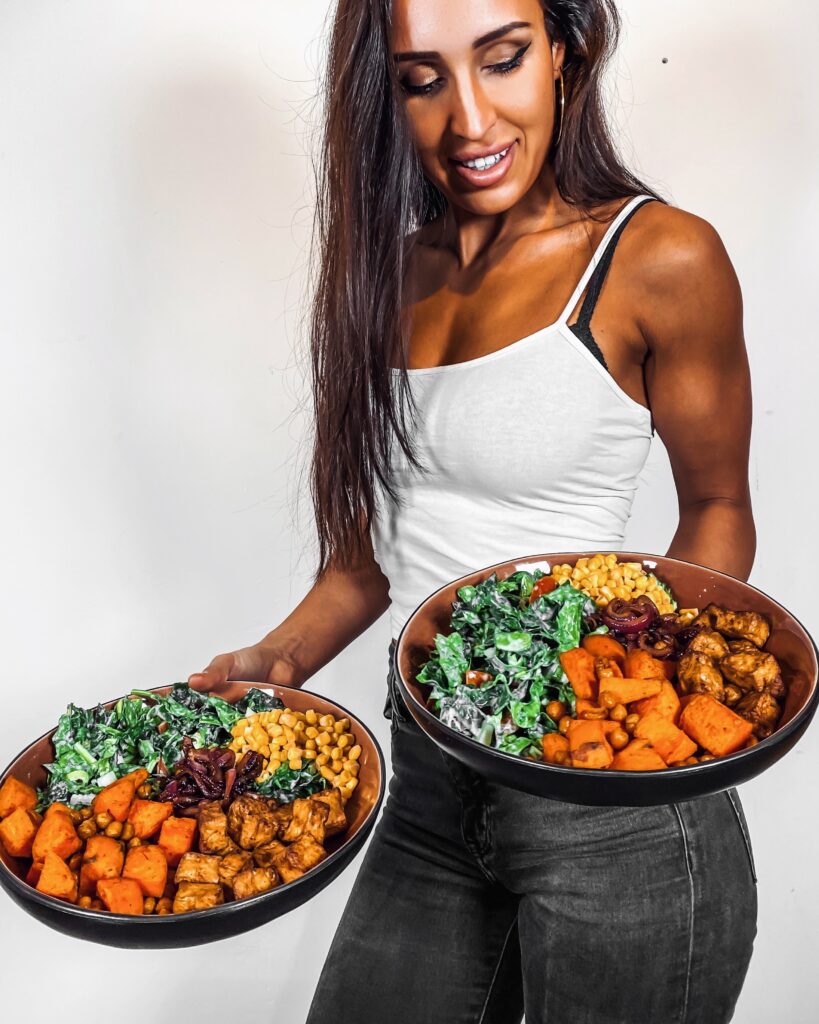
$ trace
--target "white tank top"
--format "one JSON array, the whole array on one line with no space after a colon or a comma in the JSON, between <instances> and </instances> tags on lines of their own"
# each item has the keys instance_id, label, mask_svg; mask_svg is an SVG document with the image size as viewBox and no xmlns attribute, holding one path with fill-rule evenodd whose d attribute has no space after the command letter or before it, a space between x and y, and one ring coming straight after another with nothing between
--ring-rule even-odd
<instances>
[{"instance_id":1,"label":"white tank top","mask_svg":"<svg viewBox=\"0 0 819 1024\"><path fill-rule=\"evenodd\" d=\"M629 396L566 323L596 268L606 255L594 292L598 293L621 228L635 208L651 197L637 196L626 204L609 227L560 317L552 324L494 352L459 363L407 371L419 411L414 443L427 472L412 470L400 446L394 443L391 467L402 505L387 501L378 489L379 510L371 528L375 557L389 582L391 631L394 639L417 606L431 593L449 581L496 562L547 551L621 550L638 478L649 452L653 428L651 412Z\"/></svg>"}]
</instances>

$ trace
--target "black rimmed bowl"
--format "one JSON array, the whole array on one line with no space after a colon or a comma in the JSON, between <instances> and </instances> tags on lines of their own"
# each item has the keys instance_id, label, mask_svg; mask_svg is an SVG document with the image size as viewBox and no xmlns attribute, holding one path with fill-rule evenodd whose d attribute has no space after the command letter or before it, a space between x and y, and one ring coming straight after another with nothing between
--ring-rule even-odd
<instances>
[{"instance_id":1,"label":"black rimmed bowl","mask_svg":"<svg viewBox=\"0 0 819 1024\"><path fill-rule=\"evenodd\" d=\"M302 905L330 884L356 855L372 829L385 792L385 766L380 746L370 730L345 708L307 690L259 683L232 681L212 688L208 691L232 703L240 699L252 686L272 692L295 712L313 708L319 713L348 718L357 743L361 746L359 782L346 806L348 825L346 832L329 838L325 844L329 856L298 879L258 895L201 911L161 916L133 916L82 908L41 893L23 880L30 861L9 856L0 846L0 884L20 907L46 925L71 936L111 946L127 948L176 948L202 944L249 931ZM53 761L52 730L24 749L0 776L0 785L11 775L35 787L44 785L47 773L42 765ZM165 696L171 688L166 686L150 691Z\"/></svg>"},{"instance_id":2,"label":"black rimmed bowl","mask_svg":"<svg viewBox=\"0 0 819 1024\"><path fill-rule=\"evenodd\" d=\"M733 610L753 610L768 616L772 633L764 648L778 660L788 692L779 725L772 735L750 748L709 762L648 772L581 769L537 762L491 748L443 724L426 705L426 687L416 682L416 674L429 657L437 633L449 634L452 605L459 587L479 583L495 571L501 580L520 570L551 572L554 566L592 557L600 551L538 554L492 565L444 585L421 603L402 628L393 653L395 675L402 696L415 722L439 747L493 782L540 796L566 802L589 805L642 806L679 802L726 790L754 778L785 755L803 735L815 713L819 696L817 685L817 651L815 643L800 622L780 604L760 590L725 573L682 560L643 553L613 551L619 561L638 562L669 586L680 608L703 608L709 601Z\"/></svg>"}]
</instances>

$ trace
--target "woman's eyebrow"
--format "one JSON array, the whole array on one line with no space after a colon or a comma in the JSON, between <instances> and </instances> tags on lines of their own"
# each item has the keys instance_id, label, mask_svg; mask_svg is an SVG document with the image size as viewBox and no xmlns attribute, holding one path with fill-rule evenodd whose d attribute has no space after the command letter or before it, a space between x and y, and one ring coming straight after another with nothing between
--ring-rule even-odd
<instances>
[{"instance_id":1,"label":"woman's eyebrow","mask_svg":"<svg viewBox=\"0 0 819 1024\"><path fill-rule=\"evenodd\" d=\"M531 27L529 22L521 21L513 21L489 32L474 40L472 44L472 49L477 49L503 36L514 29L519 28ZM394 54L394 58L397 62L409 60L430 60L439 58L441 54L437 51L407 51Z\"/></svg>"}]
</instances>

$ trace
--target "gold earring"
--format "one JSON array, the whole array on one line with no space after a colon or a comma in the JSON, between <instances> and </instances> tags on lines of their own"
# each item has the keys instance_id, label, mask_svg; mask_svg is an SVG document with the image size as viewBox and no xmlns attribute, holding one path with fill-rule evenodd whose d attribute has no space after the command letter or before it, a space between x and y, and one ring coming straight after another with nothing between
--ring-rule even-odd
<instances>
[{"instance_id":1,"label":"gold earring","mask_svg":"<svg viewBox=\"0 0 819 1024\"><path fill-rule=\"evenodd\" d=\"M559 71L559 81L560 85L559 90L559 97L560 119L558 133L554 145L557 146L561 138L564 118L565 104L565 94L562 67Z\"/></svg>"}]
</instances>

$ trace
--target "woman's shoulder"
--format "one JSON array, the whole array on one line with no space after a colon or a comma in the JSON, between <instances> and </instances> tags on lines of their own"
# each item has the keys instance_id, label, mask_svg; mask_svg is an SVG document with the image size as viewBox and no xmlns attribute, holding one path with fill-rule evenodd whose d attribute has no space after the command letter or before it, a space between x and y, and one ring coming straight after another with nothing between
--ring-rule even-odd
<instances>
[{"instance_id":1,"label":"woman's shoulder","mask_svg":"<svg viewBox=\"0 0 819 1024\"><path fill-rule=\"evenodd\" d=\"M631 230L625 232L620 245L630 250L635 260L629 262L640 275L655 283L672 282L682 273L689 277L709 276L726 272L731 266L723 240L714 225L703 217L665 202L648 202L635 213Z\"/></svg>"},{"instance_id":2,"label":"woman's shoulder","mask_svg":"<svg viewBox=\"0 0 819 1024\"><path fill-rule=\"evenodd\" d=\"M629 229L624 232L618 247L621 268L627 268L629 289L641 311L641 318L655 339L672 338L688 324L692 330L706 323L727 323L741 321L742 299L740 286L735 270L719 232L706 218L663 202L651 202L637 210Z\"/></svg>"}]
</instances>

